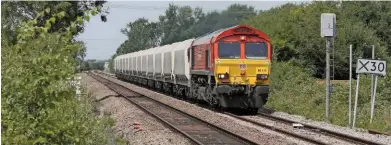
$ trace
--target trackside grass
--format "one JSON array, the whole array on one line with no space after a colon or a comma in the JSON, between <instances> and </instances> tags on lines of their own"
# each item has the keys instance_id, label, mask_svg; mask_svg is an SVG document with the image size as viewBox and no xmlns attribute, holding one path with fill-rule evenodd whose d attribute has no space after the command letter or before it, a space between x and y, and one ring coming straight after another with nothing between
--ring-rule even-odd
<instances>
[{"instance_id":1,"label":"trackside grass","mask_svg":"<svg viewBox=\"0 0 391 145\"><path fill-rule=\"evenodd\" d=\"M292 62L274 62L272 65L272 70L271 83L272 91L270 99L266 106L285 113L301 115L309 119L322 121L325 120L325 93L326 87L324 83L320 83L321 80L313 78L310 74L303 69L294 65ZM359 100L356 124L356 127L368 129L373 129L386 132L391 133L391 100L390 77L380 78L378 80L378 86L377 90L375 112L372 124L369 123L370 117L370 88L371 76L360 76ZM349 88L349 81L345 83L341 82L335 83L333 92L330 101L330 122L335 125L346 126L348 125L348 110ZM352 84L352 100L354 106L354 102L356 83L355 79Z\"/></svg>"}]
</instances>

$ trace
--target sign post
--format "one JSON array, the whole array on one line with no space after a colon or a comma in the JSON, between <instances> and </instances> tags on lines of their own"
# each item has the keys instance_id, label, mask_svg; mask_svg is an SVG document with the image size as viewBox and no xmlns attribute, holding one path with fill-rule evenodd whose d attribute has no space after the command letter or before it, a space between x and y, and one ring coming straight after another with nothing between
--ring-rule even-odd
<instances>
[{"instance_id":1,"label":"sign post","mask_svg":"<svg viewBox=\"0 0 391 145\"><path fill-rule=\"evenodd\" d=\"M371 99L371 104L373 104L373 106L371 106L371 120L372 120L374 108L375 101L375 97L377 84L377 79L378 75L386 76L386 70L387 64L386 66L386 61L382 60L366 59L358 59L357 62L356 73L358 74L357 81L356 96L355 101L354 112L353 127L355 127L356 113L357 113L358 95L360 74L374 74L375 76L375 81L373 95L373 99Z\"/></svg>"},{"instance_id":2,"label":"sign post","mask_svg":"<svg viewBox=\"0 0 391 145\"><path fill-rule=\"evenodd\" d=\"M349 116L348 114L349 118L349 126L351 129L352 125L352 114L351 116L352 108L352 45L350 45L350 50L349 65Z\"/></svg>"},{"instance_id":3,"label":"sign post","mask_svg":"<svg viewBox=\"0 0 391 145\"><path fill-rule=\"evenodd\" d=\"M374 107L374 84L375 86L374 82L375 84L374 79L375 75L373 73L371 76L371 95L370 93L371 97L371 116L370 123L372 123L373 113L372 107L373 109ZM372 47L372 59L375 59L375 48L373 44Z\"/></svg>"},{"instance_id":4,"label":"sign post","mask_svg":"<svg viewBox=\"0 0 391 145\"><path fill-rule=\"evenodd\" d=\"M358 74L357 79L356 93L355 100L354 110L353 125L352 125L354 129L355 125L356 115L357 111L358 99L358 94L359 90L357 89L359 89L360 75L361 74Z\"/></svg>"},{"instance_id":5,"label":"sign post","mask_svg":"<svg viewBox=\"0 0 391 145\"><path fill-rule=\"evenodd\" d=\"M372 123L374 112L375 101L376 93L377 84L378 76L376 75L375 77L375 81L373 93L373 96L371 104L371 110L370 123Z\"/></svg>"}]
</instances>

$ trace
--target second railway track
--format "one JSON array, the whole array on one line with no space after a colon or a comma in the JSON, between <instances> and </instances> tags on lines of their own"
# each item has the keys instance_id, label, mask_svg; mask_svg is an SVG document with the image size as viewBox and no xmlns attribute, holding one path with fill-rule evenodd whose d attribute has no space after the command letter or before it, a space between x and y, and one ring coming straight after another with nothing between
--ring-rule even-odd
<instances>
[{"instance_id":1,"label":"second railway track","mask_svg":"<svg viewBox=\"0 0 391 145\"><path fill-rule=\"evenodd\" d=\"M148 113L173 129L177 131L185 136L197 144L204 145L212 145L217 144L234 145L247 144L253 145L258 144L252 141L214 125L200 119L196 117L181 111L177 109L162 103L136 93L125 87L97 75L89 73L89 75L126 99L144 111Z\"/></svg>"},{"instance_id":2,"label":"second railway track","mask_svg":"<svg viewBox=\"0 0 391 145\"><path fill-rule=\"evenodd\" d=\"M261 113L257 116L270 120L271 120L285 124L289 125L290 126L295 123L303 125L302 129L307 130L314 133L319 134L333 138L337 139L338 140L349 142L355 144L379 145L383 145L380 143L362 138L357 137L346 134L341 133L311 125L298 122L297 122L283 118L277 117L270 115ZM303 135L286 130L279 127L276 127L272 125L268 125L267 123L260 122L241 116L236 115L231 113L224 112L224 114L225 114L232 117L261 127L268 128L287 135L307 141L312 143L325 145L331 143L324 142L319 139Z\"/></svg>"}]
</instances>

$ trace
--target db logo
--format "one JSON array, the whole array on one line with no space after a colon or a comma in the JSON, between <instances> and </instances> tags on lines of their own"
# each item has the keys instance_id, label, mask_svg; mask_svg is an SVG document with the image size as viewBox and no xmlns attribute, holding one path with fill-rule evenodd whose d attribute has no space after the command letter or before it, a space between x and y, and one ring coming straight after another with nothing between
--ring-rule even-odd
<instances>
[{"instance_id":1,"label":"db logo","mask_svg":"<svg viewBox=\"0 0 391 145\"><path fill-rule=\"evenodd\" d=\"M241 70L245 70L246 68L246 64L240 64L240 68Z\"/></svg>"}]
</instances>

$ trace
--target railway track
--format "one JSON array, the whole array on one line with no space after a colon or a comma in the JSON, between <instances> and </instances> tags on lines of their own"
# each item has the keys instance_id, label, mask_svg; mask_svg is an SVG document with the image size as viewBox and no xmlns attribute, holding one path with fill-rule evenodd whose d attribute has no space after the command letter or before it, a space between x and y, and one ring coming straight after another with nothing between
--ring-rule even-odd
<instances>
[{"instance_id":1,"label":"railway track","mask_svg":"<svg viewBox=\"0 0 391 145\"><path fill-rule=\"evenodd\" d=\"M368 130L368 133L374 134L383 135L391 136L391 134L389 133L382 132L374 130Z\"/></svg>"},{"instance_id":2,"label":"railway track","mask_svg":"<svg viewBox=\"0 0 391 145\"><path fill-rule=\"evenodd\" d=\"M380 143L362 138L357 137L346 134L341 133L311 125L298 122L297 122L283 118L277 117L262 113L261 112L258 116L266 119L275 121L283 123L291 126L291 125L295 123L303 125L302 129L317 133L341 140L357 144L379 145L383 145ZM309 137L289 131L272 126L265 123L260 122L241 116L225 112L223 113L237 119L262 127L268 128L287 135L307 141L312 143L319 144L324 144L324 145L328 144L328 143L320 141L319 139Z\"/></svg>"},{"instance_id":3,"label":"railway track","mask_svg":"<svg viewBox=\"0 0 391 145\"><path fill-rule=\"evenodd\" d=\"M283 118L277 117L262 113L261 112L258 116L262 118L278 122L292 126L293 123L297 123L303 125L302 129L319 134L340 140L353 143L356 144L361 144L380 145L381 143L376 142L362 138L357 137L346 134L341 133L311 125L298 122L297 122ZM279 128L269 125L265 123L255 121L251 119L241 116L226 112L222 112L222 113L232 117L255 125L258 126L279 132L308 142L316 144L330 144L315 138L306 136L299 133L297 133ZM375 134L385 134L380 132L376 132L369 130L369 133ZM101 74L114 78L116 78L114 76L105 74ZM175 110L180 112L180 111L174 108L173 109ZM168 105L162 104L164 105L169 107Z\"/></svg>"},{"instance_id":4,"label":"railway track","mask_svg":"<svg viewBox=\"0 0 391 145\"><path fill-rule=\"evenodd\" d=\"M130 102L160 121L174 130L182 134L188 138L196 144L204 145L211 144L218 144L235 145L248 144L253 145L258 144L241 136L237 134L232 133L226 130L202 120L196 117L181 111L177 109L157 101L145 96L140 95L121 85L113 82L97 75L89 73L89 75L123 97Z\"/></svg>"},{"instance_id":5,"label":"railway track","mask_svg":"<svg viewBox=\"0 0 391 145\"><path fill-rule=\"evenodd\" d=\"M342 133L326 129L308 124L297 122L295 122L295 121L283 118L274 116L268 114L260 113L259 116L271 119L277 121L281 122L285 122L287 124L293 124L295 123L303 125L303 127L304 129L314 131L320 133L340 139L352 142L359 144L365 144L378 145L382 144L373 141L362 138L357 137Z\"/></svg>"}]
</instances>

